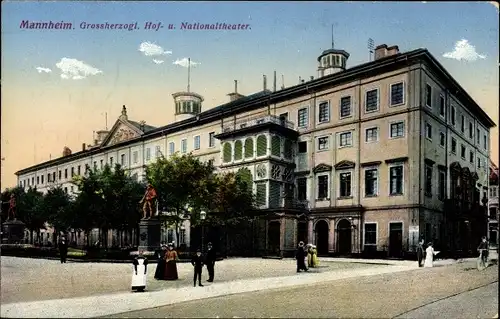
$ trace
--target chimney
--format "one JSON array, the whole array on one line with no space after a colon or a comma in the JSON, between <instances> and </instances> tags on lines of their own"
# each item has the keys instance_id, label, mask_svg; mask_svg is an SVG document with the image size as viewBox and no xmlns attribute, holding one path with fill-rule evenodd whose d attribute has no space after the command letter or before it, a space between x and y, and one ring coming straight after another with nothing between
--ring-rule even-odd
<instances>
[{"instance_id":1,"label":"chimney","mask_svg":"<svg viewBox=\"0 0 500 319\"><path fill-rule=\"evenodd\" d=\"M238 93L238 89L237 91L238 87L238 82L239 81L235 80L234 81L235 86L234 93Z\"/></svg>"},{"instance_id":2,"label":"chimney","mask_svg":"<svg viewBox=\"0 0 500 319\"><path fill-rule=\"evenodd\" d=\"M399 54L399 49L397 45L393 45L393 46L387 48L387 55L385 56L390 56L394 55Z\"/></svg>"},{"instance_id":3,"label":"chimney","mask_svg":"<svg viewBox=\"0 0 500 319\"><path fill-rule=\"evenodd\" d=\"M305 81L306 80L302 79L301 83L305 83Z\"/></svg>"},{"instance_id":4,"label":"chimney","mask_svg":"<svg viewBox=\"0 0 500 319\"><path fill-rule=\"evenodd\" d=\"M94 144L92 145L98 145L99 142L98 139L94 139Z\"/></svg>"},{"instance_id":5,"label":"chimney","mask_svg":"<svg viewBox=\"0 0 500 319\"><path fill-rule=\"evenodd\" d=\"M236 80L234 80L235 88L233 93L229 93L228 95L230 98L230 102L234 101L242 97L244 97L244 95L238 93L238 81ZM264 90L265 88L265 83L264 85Z\"/></svg>"},{"instance_id":6,"label":"chimney","mask_svg":"<svg viewBox=\"0 0 500 319\"><path fill-rule=\"evenodd\" d=\"M85 151L86 149L86 143L82 143L82 151Z\"/></svg>"},{"instance_id":7,"label":"chimney","mask_svg":"<svg viewBox=\"0 0 500 319\"><path fill-rule=\"evenodd\" d=\"M273 87L273 92L277 91L276 90L276 71L274 71Z\"/></svg>"},{"instance_id":8,"label":"chimney","mask_svg":"<svg viewBox=\"0 0 500 319\"><path fill-rule=\"evenodd\" d=\"M310 80L313 81L314 79L314 77L312 76L310 76Z\"/></svg>"},{"instance_id":9,"label":"chimney","mask_svg":"<svg viewBox=\"0 0 500 319\"><path fill-rule=\"evenodd\" d=\"M381 44L383 45L380 45L375 48L374 59L375 60L377 60L385 57L386 55L387 57L387 45L385 44Z\"/></svg>"},{"instance_id":10,"label":"chimney","mask_svg":"<svg viewBox=\"0 0 500 319\"><path fill-rule=\"evenodd\" d=\"M266 91L267 89L267 79L266 75L263 75L263 90Z\"/></svg>"},{"instance_id":11,"label":"chimney","mask_svg":"<svg viewBox=\"0 0 500 319\"><path fill-rule=\"evenodd\" d=\"M302 80L301 76L299 76L299 84L303 83Z\"/></svg>"},{"instance_id":12,"label":"chimney","mask_svg":"<svg viewBox=\"0 0 500 319\"><path fill-rule=\"evenodd\" d=\"M71 148L70 150L66 145L63 149L63 157L66 156L68 156L72 154Z\"/></svg>"}]
</instances>

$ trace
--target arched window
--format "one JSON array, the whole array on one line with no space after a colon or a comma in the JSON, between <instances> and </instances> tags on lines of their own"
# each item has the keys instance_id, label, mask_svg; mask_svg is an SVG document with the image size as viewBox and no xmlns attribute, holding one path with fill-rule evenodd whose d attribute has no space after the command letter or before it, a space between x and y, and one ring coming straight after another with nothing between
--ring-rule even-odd
<instances>
[{"instance_id":1,"label":"arched window","mask_svg":"<svg viewBox=\"0 0 500 319\"><path fill-rule=\"evenodd\" d=\"M239 140L237 140L234 145L234 159L236 160L240 160L242 159L242 155L243 145L241 141Z\"/></svg>"},{"instance_id":2,"label":"arched window","mask_svg":"<svg viewBox=\"0 0 500 319\"><path fill-rule=\"evenodd\" d=\"M245 141L245 158L252 158L254 155L254 142L253 138L247 138Z\"/></svg>"},{"instance_id":3,"label":"arched window","mask_svg":"<svg viewBox=\"0 0 500 319\"><path fill-rule=\"evenodd\" d=\"M257 137L257 156L263 156L267 154L267 138L265 135L261 135Z\"/></svg>"},{"instance_id":4,"label":"arched window","mask_svg":"<svg viewBox=\"0 0 500 319\"><path fill-rule=\"evenodd\" d=\"M223 162L226 163L231 162L232 158L232 145L228 142L224 144L223 151Z\"/></svg>"},{"instance_id":5,"label":"arched window","mask_svg":"<svg viewBox=\"0 0 500 319\"><path fill-rule=\"evenodd\" d=\"M281 155L281 140L279 136L275 135L273 135L271 139L271 155L280 157L279 156Z\"/></svg>"}]
</instances>

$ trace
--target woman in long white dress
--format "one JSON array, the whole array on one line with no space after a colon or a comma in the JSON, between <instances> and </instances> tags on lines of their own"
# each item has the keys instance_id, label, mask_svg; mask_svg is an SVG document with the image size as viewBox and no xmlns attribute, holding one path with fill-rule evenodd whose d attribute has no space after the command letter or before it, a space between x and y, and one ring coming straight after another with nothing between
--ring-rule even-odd
<instances>
[{"instance_id":1,"label":"woman in long white dress","mask_svg":"<svg viewBox=\"0 0 500 319\"><path fill-rule=\"evenodd\" d=\"M432 243L428 243L428 246L426 250L425 258L424 267L433 267L433 264L434 256L438 254L440 252L434 250L433 245Z\"/></svg>"}]
</instances>

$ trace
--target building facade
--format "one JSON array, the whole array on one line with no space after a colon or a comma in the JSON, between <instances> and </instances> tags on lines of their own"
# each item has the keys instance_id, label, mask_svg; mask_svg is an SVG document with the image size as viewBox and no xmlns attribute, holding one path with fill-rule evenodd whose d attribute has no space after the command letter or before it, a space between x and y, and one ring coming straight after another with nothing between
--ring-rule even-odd
<instances>
[{"instance_id":1,"label":"building facade","mask_svg":"<svg viewBox=\"0 0 500 319\"><path fill-rule=\"evenodd\" d=\"M491 246L499 247L498 225L499 215L499 172L498 168L494 163L490 161L490 168L489 166L490 174L489 196L488 201L488 231L489 229L488 238Z\"/></svg>"},{"instance_id":2,"label":"building facade","mask_svg":"<svg viewBox=\"0 0 500 319\"><path fill-rule=\"evenodd\" d=\"M174 94L176 122L157 128L129 120L124 106L120 117L110 131L101 131L91 147L83 146L81 151L17 171L19 185L26 187L35 186L42 191L59 184L69 192L78 191L70 184L71 176L83 173L86 166L101 168L106 164L119 163L139 179L144 179L145 166L160 156L191 153L203 160L213 160L220 171L235 171L246 167L253 176L255 193L262 216L254 233L258 240L257 249L260 253L285 255L293 251L300 240L316 244L320 255L379 252L396 257L413 250L420 237L438 242L443 246L450 246L457 233L448 233L447 202L457 194L457 175L471 187L459 189L476 195L466 199L477 203L477 195L487 191L489 183L489 130L495 123L425 48L400 54L398 47L382 45L375 48L375 61L347 68L349 55L345 50L328 49L318 57L318 77L288 88L276 89L276 79L272 89L268 90L265 75L262 91L248 96L238 93L236 85L228 103L202 112L203 97L188 91ZM470 204L470 213L485 214Z\"/></svg>"}]
</instances>

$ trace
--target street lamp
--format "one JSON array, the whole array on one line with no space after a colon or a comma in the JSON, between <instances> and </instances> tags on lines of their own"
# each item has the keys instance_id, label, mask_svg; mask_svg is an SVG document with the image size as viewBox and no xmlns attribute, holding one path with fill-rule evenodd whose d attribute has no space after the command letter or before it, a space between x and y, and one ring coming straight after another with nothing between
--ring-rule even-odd
<instances>
[{"instance_id":1,"label":"street lamp","mask_svg":"<svg viewBox=\"0 0 500 319\"><path fill-rule=\"evenodd\" d=\"M206 217L206 213L205 211L201 211L200 214L200 219L202 222L202 228L201 245L201 251L203 254L204 250L204 221Z\"/></svg>"}]
</instances>

